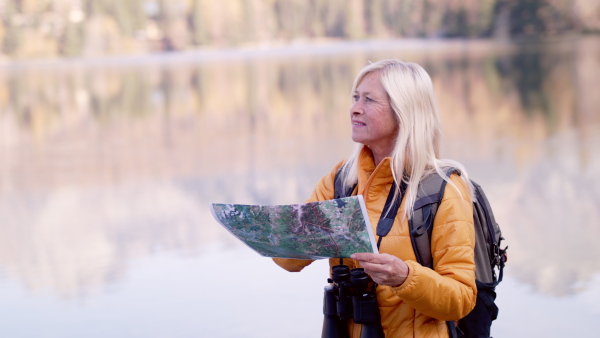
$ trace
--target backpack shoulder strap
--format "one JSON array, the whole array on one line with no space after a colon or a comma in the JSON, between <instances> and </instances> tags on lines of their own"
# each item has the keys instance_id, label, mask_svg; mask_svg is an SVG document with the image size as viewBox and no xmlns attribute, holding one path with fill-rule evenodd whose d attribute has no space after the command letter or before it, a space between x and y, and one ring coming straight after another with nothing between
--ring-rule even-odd
<instances>
[{"instance_id":1,"label":"backpack shoulder strap","mask_svg":"<svg viewBox=\"0 0 600 338\"><path fill-rule=\"evenodd\" d=\"M431 252L431 235L433 228L433 223L438 206L442 199L447 182L441 176L434 172L421 180L418 187L417 196L413 210L413 215L409 222L411 239L417 260L421 265L433 268L433 260ZM455 168L451 168L445 173L449 178L452 173L456 172L460 174Z\"/></svg>"},{"instance_id":2,"label":"backpack shoulder strap","mask_svg":"<svg viewBox=\"0 0 600 338\"><path fill-rule=\"evenodd\" d=\"M348 189L344 190L343 185L344 187L343 182L341 176L342 171L344 167L343 165L337 172L334 181L334 197L335 199L340 198L351 196L354 191L356 187L356 185L352 186L353 187L348 187Z\"/></svg>"}]
</instances>

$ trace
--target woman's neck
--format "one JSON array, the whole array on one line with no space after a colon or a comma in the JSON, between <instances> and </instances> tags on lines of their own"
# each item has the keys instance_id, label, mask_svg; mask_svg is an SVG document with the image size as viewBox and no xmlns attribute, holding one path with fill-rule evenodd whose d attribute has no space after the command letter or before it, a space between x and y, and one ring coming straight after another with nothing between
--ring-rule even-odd
<instances>
[{"instance_id":1,"label":"woman's neck","mask_svg":"<svg viewBox=\"0 0 600 338\"><path fill-rule=\"evenodd\" d=\"M392 150L386 149L387 150L375 149L368 147L372 150L371 151L374 161L375 166L377 167L385 158L390 156Z\"/></svg>"},{"instance_id":2,"label":"woman's neck","mask_svg":"<svg viewBox=\"0 0 600 338\"><path fill-rule=\"evenodd\" d=\"M375 167L377 167L383 160L386 156L378 156L374 154L373 158L374 158Z\"/></svg>"}]
</instances>

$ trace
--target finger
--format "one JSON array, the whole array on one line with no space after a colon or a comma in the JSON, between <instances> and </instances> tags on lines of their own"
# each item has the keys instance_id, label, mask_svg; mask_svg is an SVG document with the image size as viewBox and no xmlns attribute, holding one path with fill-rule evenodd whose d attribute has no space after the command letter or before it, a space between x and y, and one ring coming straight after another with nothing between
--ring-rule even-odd
<instances>
[{"instance_id":1,"label":"finger","mask_svg":"<svg viewBox=\"0 0 600 338\"><path fill-rule=\"evenodd\" d=\"M384 274L389 273L390 269L389 265L379 263L367 262L361 262L361 265L364 269L366 273L370 275L379 274Z\"/></svg>"},{"instance_id":2,"label":"finger","mask_svg":"<svg viewBox=\"0 0 600 338\"><path fill-rule=\"evenodd\" d=\"M361 253L358 253L351 255L351 259L352 258L361 262L361 264L365 262L367 263L376 264L387 264L391 262L395 259L395 257L388 254Z\"/></svg>"},{"instance_id":3,"label":"finger","mask_svg":"<svg viewBox=\"0 0 600 338\"><path fill-rule=\"evenodd\" d=\"M362 262L371 262L374 258L375 255L371 253L355 253L350 256L350 257L355 260Z\"/></svg>"}]
</instances>

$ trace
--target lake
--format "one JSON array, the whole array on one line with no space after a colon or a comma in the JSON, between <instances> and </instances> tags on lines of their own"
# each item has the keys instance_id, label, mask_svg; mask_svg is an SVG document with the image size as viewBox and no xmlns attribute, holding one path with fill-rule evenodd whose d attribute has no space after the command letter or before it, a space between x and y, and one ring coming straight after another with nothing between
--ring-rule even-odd
<instances>
[{"instance_id":1,"label":"lake","mask_svg":"<svg viewBox=\"0 0 600 338\"><path fill-rule=\"evenodd\" d=\"M240 243L212 218L208 203L283 204L302 203L322 176L352 151L349 117L351 84L356 73L370 60L393 57L422 64L433 80L443 128L442 157L458 160L466 166L472 178L484 187L510 250L503 283L497 288L500 314L492 329L493 337L595 337L600 309L600 178L600 38L584 37L543 43L495 44L484 41L373 41L122 57L12 63L0 66L0 337L320 337L323 289L328 278L328 262L317 261L300 273L286 272Z\"/></svg>"}]
</instances>

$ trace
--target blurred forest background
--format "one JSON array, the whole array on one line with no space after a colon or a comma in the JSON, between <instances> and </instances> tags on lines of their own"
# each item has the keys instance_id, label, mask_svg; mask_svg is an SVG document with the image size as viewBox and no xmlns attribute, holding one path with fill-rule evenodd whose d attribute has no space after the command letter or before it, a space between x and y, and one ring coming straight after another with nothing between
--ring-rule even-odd
<instances>
[{"instance_id":1,"label":"blurred forest background","mask_svg":"<svg viewBox=\"0 0 600 338\"><path fill-rule=\"evenodd\" d=\"M216 223L207 205L213 202L260 204L289 204L304 201L323 174L352 150L348 109L354 75L371 60L393 57L421 64L432 77L444 132L442 155L462 162L486 191L510 248L510 258L498 298L502 314L494 327L494 337L596 337L600 311L600 179L600 94L600 0L0 0L0 263L0 337L261 337L311 337L321 332L323 287L327 276L327 261L299 275L289 274L252 252ZM219 282L206 276L218 272ZM263 293L268 284L268 302Z\"/></svg>"},{"instance_id":2,"label":"blurred forest background","mask_svg":"<svg viewBox=\"0 0 600 338\"><path fill-rule=\"evenodd\" d=\"M89 57L136 54L166 51L195 50L202 48L221 48L267 46L297 42L342 39L346 40L400 38L491 38L503 41L546 38L564 35L600 33L600 1L594 0L319 0L128 0L0 0L0 61L19 59L41 59L61 57Z\"/></svg>"}]
</instances>

